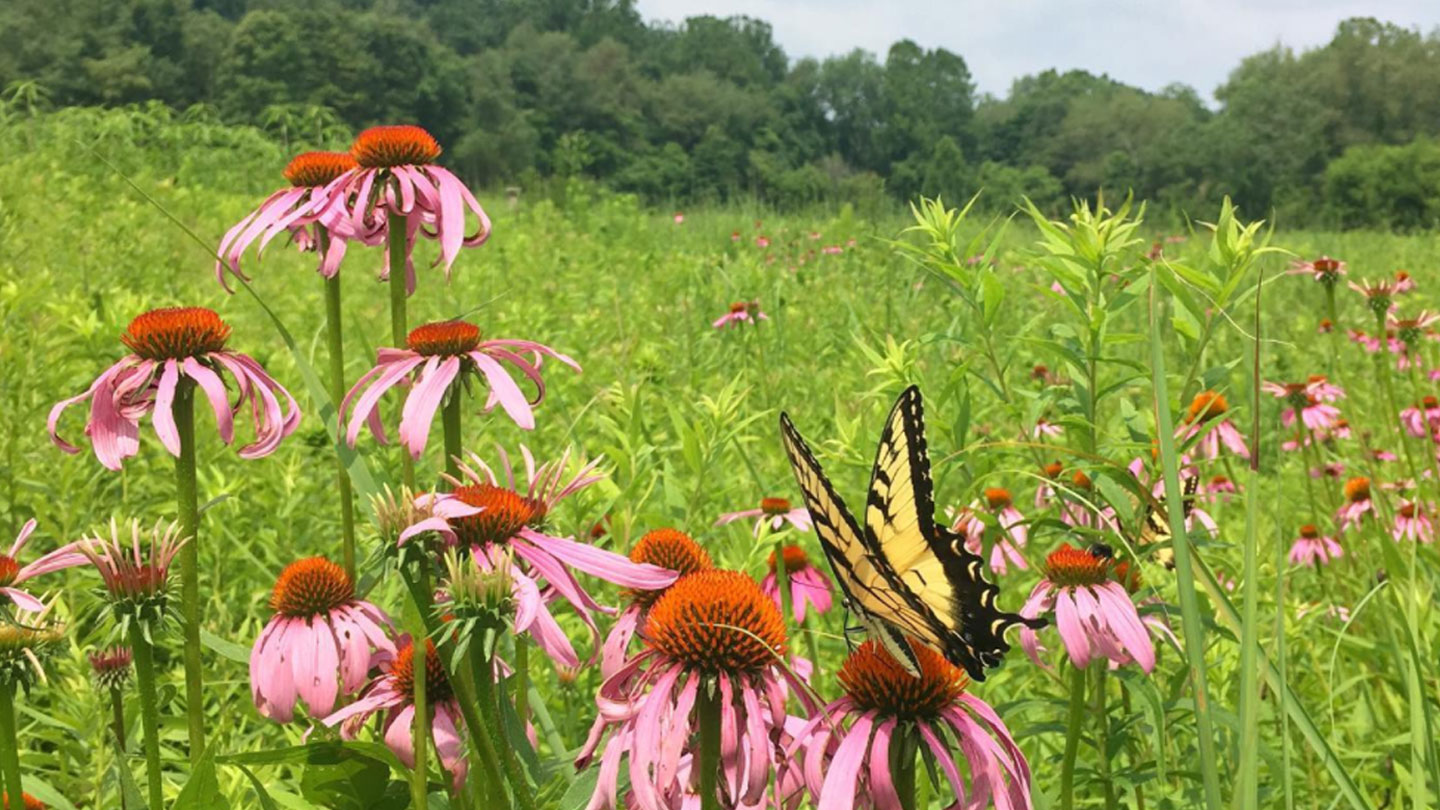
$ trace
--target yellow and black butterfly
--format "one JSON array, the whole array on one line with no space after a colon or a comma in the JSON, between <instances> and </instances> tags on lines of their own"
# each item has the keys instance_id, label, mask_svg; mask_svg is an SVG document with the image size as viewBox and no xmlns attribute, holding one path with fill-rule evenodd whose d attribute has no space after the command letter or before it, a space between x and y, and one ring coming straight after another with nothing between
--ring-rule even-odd
<instances>
[{"instance_id":1,"label":"yellow and black butterfly","mask_svg":"<svg viewBox=\"0 0 1440 810\"><path fill-rule=\"evenodd\" d=\"M889 415L878 447L862 525L858 524L823 473L820 465L786 414L780 416L782 439L824 550L844 594L848 608L910 674L919 675L919 664L911 639L935 649L977 681L985 679L985 668L996 665L1009 647L1003 636L1011 625L1044 626L1044 621L999 611L994 604L998 587L983 578L983 558L966 550L963 538L934 522L933 486L924 433L922 398L917 386L904 390Z\"/></svg>"},{"instance_id":2,"label":"yellow and black butterfly","mask_svg":"<svg viewBox=\"0 0 1440 810\"><path fill-rule=\"evenodd\" d=\"M1131 541L1131 546L1141 555L1149 553L1167 569L1175 569L1173 539L1168 517L1166 498L1142 498L1143 515L1139 523L1139 532ZM1200 477L1196 474L1185 479L1183 484L1182 505L1184 518L1188 520L1194 508Z\"/></svg>"}]
</instances>

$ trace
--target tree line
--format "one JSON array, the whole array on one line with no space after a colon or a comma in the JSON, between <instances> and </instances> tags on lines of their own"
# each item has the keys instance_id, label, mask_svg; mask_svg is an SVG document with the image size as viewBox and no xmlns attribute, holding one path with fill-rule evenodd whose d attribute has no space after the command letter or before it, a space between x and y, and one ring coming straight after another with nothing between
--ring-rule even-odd
<instances>
[{"instance_id":1,"label":"tree line","mask_svg":"<svg viewBox=\"0 0 1440 810\"><path fill-rule=\"evenodd\" d=\"M678 24L645 22L631 0L11 0L0 7L0 82L11 100L38 106L121 105L158 100L178 110L200 107L227 121L261 126L282 139L321 140L328 131L396 121L420 122L447 145L446 164L475 183L532 186L546 178L586 176L662 205L755 196L781 206L828 200L944 194L954 200L984 189L986 199L1007 205L1023 194L1048 207L1074 196L1133 193L1177 211L1213 209L1227 193L1245 210L1293 225L1429 228L1440 216L1440 36L1366 18L1345 20L1325 46L1298 53L1279 46L1244 59L1217 90L1213 110L1193 88L1176 84L1154 93L1083 71L1048 71L1019 79L1002 99L978 93L962 55L897 41L882 58L860 50L819 60L787 58L765 21L742 17L694 16Z\"/></svg>"}]
</instances>

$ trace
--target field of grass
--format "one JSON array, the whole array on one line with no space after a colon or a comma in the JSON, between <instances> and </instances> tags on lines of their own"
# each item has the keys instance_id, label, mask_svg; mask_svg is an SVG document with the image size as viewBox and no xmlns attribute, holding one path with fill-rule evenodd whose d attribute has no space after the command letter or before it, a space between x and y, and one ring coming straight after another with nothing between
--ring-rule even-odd
<instances>
[{"instance_id":1,"label":"field of grass","mask_svg":"<svg viewBox=\"0 0 1440 810\"><path fill-rule=\"evenodd\" d=\"M1003 609L1018 610L1058 545L1094 542L1033 505L1044 462L1086 471L1128 524L1137 498L1124 466L1139 457L1157 478L1175 445L1157 429L1155 356L1162 358L1164 425L1178 422L1200 389L1222 391L1247 438L1257 397L1248 358L1256 345L1253 285L1262 270L1258 379L1290 383L1325 373L1348 394L1337 403L1352 433L1301 452L1284 452L1283 401L1259 392L1259 473L1234 456L1199 463L1202 481L1224 474L1242 491L1200 498L1220 532L1194 535L1195 556L1174 572L1142 558L1145 589L1185 647L1158 641L1155 670L1114 669L1078 728L1068 727L1070 670L1053 627L1042 632L1049 670L1034 666L1016 644L1001 667L970 690L998 710L1031 764L1035 807L1200 808L1210 780L1228 806L1246 806L1249 783L1263 808L1433 807L1440 784L1433 713L1440 702L1440 620L1433 609L1439 563L1433 543L1390 540L1390 522L1403 498L1429 514L1436 499L1432 441L1401 435L1395 412L1434 392L1435 343L1424 339L1418 372L1399 372L1345 337L1345 329L1376 329L1363 297L1339 285L1335 334L1316 330L1328 313L1322 286L1303 275L1280 275L1295 257L1336 256L1348 262L1348 281L1409 270L1418 288L1395 299L1400 316L1412 317L1434 300L1436 236L1276 231L1269 243L1286 251L1236 259L1207 227L1136 225L1129 247L1114 233L1101 279L1109 299L1093 377L1085 362L1087 323L1050 285L1076 268L1022 211L1005 223L975 213L959 225L955 256L937 254L906 211L781 213L737 206L685 211L684 222L575 182L555 196L481 194L495 225L489 244L462 253L450 278L427 266L435 245L424 241L409 323L466 317L488 336L533 339L575 357L584 373L546 365L548 393L528 434L497 412L465 415L465 446L493 462L495 446L602 459L607 477L547 517L552 533L583 537L603 518L609 530L596 543L625 553L646 530L674 526L698 538L719 565L763 577L772 543L755 543L748 521L715 527L720 514L756 506L763 496L799 499L775 426L781 409L794 418L853 507L861 504L883 418L896 394L913 382L924 390L938 504L963 507L1004 486L1030 521L1027 570L998 575ZM324 301L313 258L277 244L258 265L247 256L254 292L224 293L205 250L140 194L148 195L209 245L276 186L287 154L255 133L143 112L71 112L39 119L11 118L0 131L0 526L7 543L32 516L40 525L22 561L132 515L148 523L175 516L174 463L146 424L139 454L111 473L89 453L62 455L44 432L50 406L79 392L126 351L117 338L134 315L159 306L210 306L234 328L229 346L254 357L295 394L306 416L274 455L246 462L218 440L208 412L198 417L201 591L211 752L218 757L175 807L404 807L406 772L357 755L343 768L304 763L303 756L230 758L335 738L328 728L267 722L252 707L246 663L278 571L301 556L340 554L332 450L299 363L325 368ZM31 591L54 593L67 631L42 683L18 699L20 762L27 790L54 807L119 807L124 767L143 785L138 703L127 699L131 758L115 761L108 696L93 686L86 656L112 639L94 571L83 566L30 583ZM542 807L581 808L590 796L570 762L595 716L598 667L563 674L532 649L527 672L545 712L532 779ZM355 248L342 267L348 380L359 377L390 338L382 251ZM1371 476L1378 514L1338 535L1346 556L1322 568L1290 566L1284 558L1303 523L1333 534L1346 477ZM166 791L175 800L189 776L178 629L159 648ZM843 609L809 621L820 656L815 688L826 701L840 694L833 676L847 652ZM362 574L375 575L370 601L403 617L406 589L383 569L376 530L361 519ZM397 481L399 456L364 433L357 447L379 481ZM731 302L755 300L769 318L754 328L712 329ZM438 420L416 476L430 486L443 466ZM1079 740L1071 796L1062 795L1062 759L1068 739ZM592 650L579 620L555 608L583 657ZM988 259L971 264L966 244L988 225ZM623 604L621 590L586 579L603 604ZM919 794L935 808L944 803L922 767ZM296 354L283 343L261 300L295 337ZM82 407L67 414L61 431L78 442ZM783 537L822 559L813 533ZM1343 463L1341 478L1308 476L1308 467ZM1029 432L1040 418L1064 429L1038 441ZM1090 421L1082 380L1102 392ZM1205 701L1196 702L1195 663L1205 664ZM436 771L432 806L449 806ZM1144 253L1168 236L1163 261ZM1233 296L1220 286L1237 270Z\"/></svg>"}]
</instances>

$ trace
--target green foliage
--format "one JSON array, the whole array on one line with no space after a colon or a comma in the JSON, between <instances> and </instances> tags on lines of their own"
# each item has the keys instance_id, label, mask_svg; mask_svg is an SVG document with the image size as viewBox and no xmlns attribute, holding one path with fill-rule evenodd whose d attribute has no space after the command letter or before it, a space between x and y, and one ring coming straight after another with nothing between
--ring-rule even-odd
<instances>
[{"instance_id":1,"label":"green foliage","mask_svg":"<svg viewBox=\"0 0 1440 810\"><path fill-rule=\"evenodd\" d=\"M1327 165L1324 176L1324 198L1327 211L1337 224L1346 228L1389 228L1405 230L1434 228L1440 221L1440 143L1423 136L1403 146L1369 145L1353 146Z\"/></svg>"}]
</instances>

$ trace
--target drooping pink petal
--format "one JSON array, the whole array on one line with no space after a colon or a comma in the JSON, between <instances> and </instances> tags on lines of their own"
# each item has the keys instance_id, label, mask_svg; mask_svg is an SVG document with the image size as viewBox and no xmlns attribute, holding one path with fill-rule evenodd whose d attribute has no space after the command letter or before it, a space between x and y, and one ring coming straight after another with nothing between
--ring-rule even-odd
<instances>
[{"instance_id":1,"label":"drooping pink petal","mask_svg":"<svg viewBox=\"0 0 1440 810\"><path fill-rule=\"evenodd\" d=\"M419 459L423 453L435 414L451 384L458 375L461 367L459 357L431 357L420 373L418 382L407 397L403 406L400 427L400 439L410 451L412 458Z\"/></svg>"}]
</instances>

